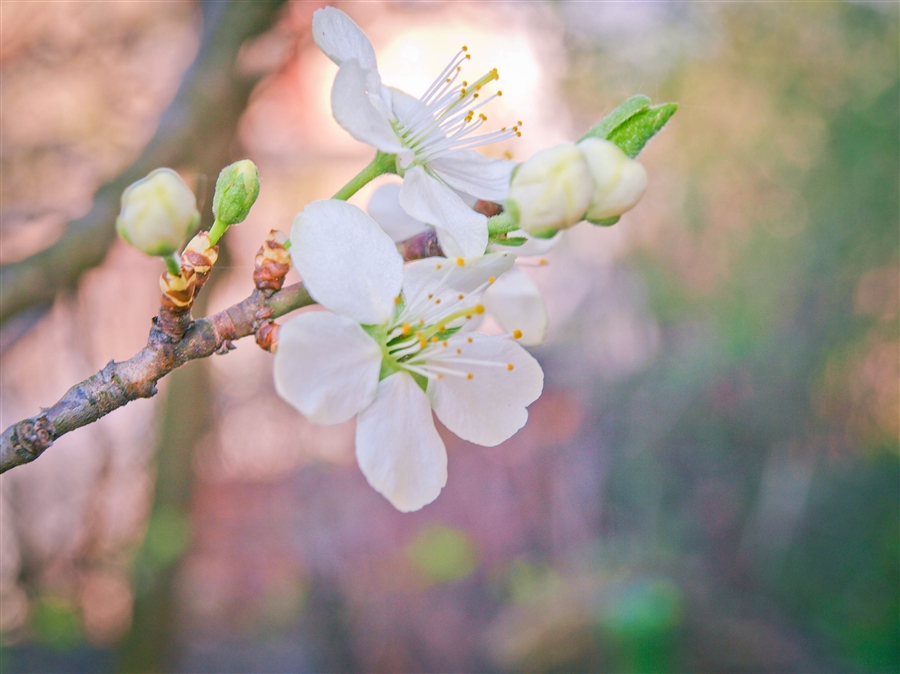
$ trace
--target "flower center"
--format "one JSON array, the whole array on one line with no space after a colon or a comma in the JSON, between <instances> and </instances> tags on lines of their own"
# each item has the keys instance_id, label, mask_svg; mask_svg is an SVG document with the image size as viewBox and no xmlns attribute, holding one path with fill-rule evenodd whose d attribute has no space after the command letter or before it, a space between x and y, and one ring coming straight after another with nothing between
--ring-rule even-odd
<instances>
[{"instance_id":1,"label":"flower center","mask_svg":"<svg viewBox=\"0 0 900 674\"><path fill-rule=\"evenodd\" d=\"M485 312L484 306L476 301L496 278L492 277L467 294L452 288L448 282L456 266L464 266L466 261L460 258L454 262L443 261L436 263L439 271L443 266L446 270L437 283L421 287L412 296L399 295L394 319L385 326L380 342L384 356L383 375L402 370L417 376L424 389L426 380L455 376L470 380L474 378L471 366L501 367L508 371L514 370L512 363L487 361L483 359L467 357L468 345L474 342L473 336L463 337L456 334L468 322ZM479 337L477 339L520 338L522 334L519 330L502 337Z\"/></svg>"},{"instance_id":2,"label":"flower center","mask_svg":"<svg viewBox=\"0 0 900 674\"><path fill-rule=\"evenodd\" d=\"M472 149L509 138L521 136L521 121L510 127L505 126L499 131L475 134L489 119L483 112L475 113L493 99L503 95L501 90L484 97L482 87L500 78L497 69L493 69L471 84L464 80L458 83L462 70L462 64L471 57L464 45L419 100L420 104L405 118L397 117L393 122L397 134L405 146L414 152L416 162L424 164L453 152Z\"/></svg>"}]
</instances>

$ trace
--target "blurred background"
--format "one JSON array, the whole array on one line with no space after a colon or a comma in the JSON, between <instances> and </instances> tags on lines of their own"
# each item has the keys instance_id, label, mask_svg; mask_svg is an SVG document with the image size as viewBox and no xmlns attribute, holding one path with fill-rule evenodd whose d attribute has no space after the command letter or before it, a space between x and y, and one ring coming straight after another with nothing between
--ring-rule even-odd
<instances>
[{"instance_id":1,"label":"blurred background","mask_svg":"<svg viewBox=\"0 0 900 674\"><path fill-rule=\"evenodd\" d=\"M245 339L233 353L189 364L162 381L161 392L62 438L41 458L0 478L0 669L5 672L302 672L325 671L894 672L900 670L900 568L898 167L900 160L897 3L372 2L340 4L374 41L384 82L420 95L463 43L473 52L469 79L498 66L504 97L491 105L491 123L523 120L523 138L485 151L522 160L540 148L574 138L633 93L682 105L672 121L641 155L651 179L644 201L612 228L577 226L542 264L526 268L544 292L552 323L547 343L533 352L545 368L546 386L524 430L496 449L472 446L441 430L449 452L449 483L434 505L402 515L368 486L354 462L352 425L311 425L273 393L270 356ZM269 228L286 229L306 202L327 197L368 162L373 152L344 133L330 116L329 94L335 68L310 40L313 3L143 2L2 3L0 124L2 308L0 407L3 428L55 402L69 386L142 348L157 306L160 265L114 240L111 229L123 186L160 165L173 166L197 190L208 218L211 182L226 163L247 156L259 164L263 191L247 222L230 230L197 315L216 312L250 294L253 256ZM352 199L362 206L377 183Z\"/></svg>"}]
</instances>

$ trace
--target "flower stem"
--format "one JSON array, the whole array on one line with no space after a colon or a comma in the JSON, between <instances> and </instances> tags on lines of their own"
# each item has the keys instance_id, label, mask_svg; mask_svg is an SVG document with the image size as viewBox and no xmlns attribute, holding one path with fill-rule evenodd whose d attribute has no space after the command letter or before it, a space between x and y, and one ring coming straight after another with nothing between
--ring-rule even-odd
<instances>
[{"instance_id":1,"label":"flower stem","mask_svg":"<svg viewBox=\"0 0 900 674\"><path fill-rule=\"evenodd\" d=\"M228 229L229 225L216 218L212 227L209 232L210 246L215 246Z\"/></svg>"},{"instance_id":2,"label":"flower stem","mask_svg":"<svg viewBox=\"0 0 900 674\"><path fill-rule=\"evenodd\" d=\"M385 153L378 151L371 163L362 170L334 195L332 198L346 201L364 186L380 175L397 172L396 165L396 155Z\"/></svg>"},{"instance_id":3,"label":"flower stem","mask_svg":"<svg viewBox=\"0 0 900 674\"><path fill-rule=\"evenodd\" d=\"M165 263L168 272L173 276L181 276L181 271L180 260L176 252L162 258Z\"/></svg>"}]
</instances>

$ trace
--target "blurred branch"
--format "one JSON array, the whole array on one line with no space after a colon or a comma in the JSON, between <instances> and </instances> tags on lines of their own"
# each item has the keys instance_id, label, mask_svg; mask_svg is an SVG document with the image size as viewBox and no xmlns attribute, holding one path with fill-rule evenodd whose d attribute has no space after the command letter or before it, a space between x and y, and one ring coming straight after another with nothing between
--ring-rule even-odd
<instances>
[{"instance_id":1,"label":"blurred branch","mask_svg":"<svg viewBox=\"0 0 900 674\"><path fill-rule=\"evenodd\" d=\"M0 473L34 460L64 434L94 422L116 409L136 399L153 397L156 393L159 379L190 361L227 352L233 340L254 334L262 322L276 318L314 302L303 284L299 283L274 292L255 290L248 298L212 316L190 323L180 339L175 340L160 327L157 316L146 346L132 358L118 363L111 361L101 371L69 389L55 405L35 416L12 425L0 435ZM406 260L442 254L433 229L397 245Z\"/></svg>"},{"instance_id":2,"label":"blurred branch","mask_svg":"<svg viewBox=\"0 0 900 674\"><path fill-rule=\"evenodd\" d=\"M254 83L235 74L232 69L240 47L248 39L270 26L283 0L257 0L253 2L205 0L201 3L203 18L203 32L197 57L187 72L173 101L162 116L156 133L138 159L121 174L97 190L91 211L69 224L64 235L52 246L24 260L0 267L0 324L26 309L50 304L60 290L74 286L83 272L101 263L115 237L114 222L118 213L121 194L128 185L159 166L189 164L207 165L207 157L223 153L222 143L210 142L210 138L232 138L240 116L245 107Z\"/></svg>"}]
</instances>

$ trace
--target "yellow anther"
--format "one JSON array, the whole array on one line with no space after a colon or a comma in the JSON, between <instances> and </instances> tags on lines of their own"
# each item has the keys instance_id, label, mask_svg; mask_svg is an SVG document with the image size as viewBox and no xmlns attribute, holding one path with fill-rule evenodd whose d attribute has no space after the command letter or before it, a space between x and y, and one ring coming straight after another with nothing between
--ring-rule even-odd
<instances>
[{"instance_id":1,"label":"yellow anther","mask_svg":"<svg viewBox=\"0 0 900 674\"><path fill-rule=\"evenodd\" d=\"M402 327L402 333L405 337L410 335L412 331L411 327L408 323L404 323Z\"/></svg>"},{"instance_id":2,"label":"yellow anther","mask_svg":"<svg viewBox=\"0 0 900 674\"><path fill-rule=\"evenodd\" d=\"M428 299L433 299L434 295L430 293L428 295Z\"/></svg>"},{"instance_id":3,"label":"yellow anther","mask_svg":"<svg viewBox=\"0 0 900 674\"><path fill-rule=\"evenodd\" d=\"M475 86L475 90L479 92L482 87L482 85L480 84L476 84Z\"/></svg>"},{"instance_id":4,"label":"yellow anther","mask_svg":"<svg viewBox=\"0 0 900 674\"><path fill-rule=\"evenodd\" d=\"M471 55L470 54L466 54L466 59L471 59Z\"/></svg>"},{"instance_id":5,"label":"yellow anther","mask_svg":"<svg viewBox=\"0 0 900 674\"><path fill-rule=\"evenodd\" d=\"M520 126L523 125L523 121L519 120L518 122L517 120L517 124Z\"/></svg>"},{"instance_id":6,"label":"yellow anther","mask_svg":"<svg viewBox=\"0 0 900 674\"><path fill-rule=\"evenodd\" d=\"M423 338L419 342L420 348L425 348L427 345L427 340Z\"/></svg>"},{"instance_id":7,"label":"yellow anther","mask_svg":"<svg viewBox=\"0 0 900 674\"><path fill-rule=\"evenodd\" d=\"M503 95L503 94L502 90L498 90L496 94L498 97Z\"/></svg>"},{"instance_id":8,"label":"yellow anther","mask_svg":"<svg viewBox=\"0 0 900 674\"><path fill-rule=\"evenodd\" d=\"M469 380L473 379L473 372L472 374L471 372L467 374L467 379L469 379Z\"/></svg>"},{"instance_id":9,"label":"yellow anther","mask_svg":"<svg viewBox=\"0 0 900 674\"><path fill-rule=\"evenodd\" d=\"M517 130L516 135L517 137L521 137L522 135L522 133L518 131Z\"/></svg>"},{"instance_id":10,"label":"yellow anther","mask_svg":"<svg viewBox=\"0 0 900 674\"><path fill-rule=\"evenodd\" d=\"M442 344L443 344L443 347L447 347L448 345L448 341L446 340L444 340Z\"/></svg>"},{"instance_id":11,"label":"yellow anther","mask_svg":"<svg viewBox=\"0 0 900 674\"><path fill-rule=\"evenodd\" d=\"M440 332L442 332L446 330L446 325L438 325L437 327L437 331Z\"/></svg>"},{"instance_id":12,"label":"yellow anther","mask_svg":"<svg viewBox=\"0 0 900 674\"><path fill-rule=\"evenodd\" d=\"M471 320L473 316L471 315L473 314L466 314L465 316L466 320Z\"/></svg>"},{"instance_id":13,"label":"yellow anther","mask_svg":"<svg viewBox=\"0 0 900 674\"><path fill-rule=\"evenodd\" d=\"M472 343L473 342L473 338L472 337L468 337L467 339L468 343Z\"/></svg>"},{"instance_id":14,"label":"yellow anther","mask_svg":"<svg viewBox=\"0 0 900 674\"><path fill-rule=\"evenodd\" d=\"M505 150L503 154L505 159L510 160L514 159L513 158L513 154L510 150Z\"/></svg>"},{"instance_id":15,"label":"yellow anther","mask_svg":"<svg viewBox=\"0 0 900 674\"><path fill-rule=\"evenodd\" d=\"M462 300L464 299L464 295L463 294L459 294L458 296L458 300Z\"/></svg>"},{"instance_id":16,"label":"yellow anther","mask_svg":"<svg viewBox=\"0 0 900 674\"><path fill-rule=\"evenodd\" d=\"M474 310L476 314L483 314L485 310L483 305L477 305Z\"/></svg>"},{"instance_id":17,"label":"yellow anther","mask_svg":"<svg viewBox=\"0 0 900 674\"><path fill-rule=\"evenodd\" d=\"M491 284L495 283L496 277L492 276L488 279L488 283Z\"/></svg>"},{"instance_id":18,"label":"yellow anther","mask_svg":"<svg viewBox=\"0 0 900 674\"><path fill-rule=\"evenodd\" d=\"M443 379L443 374L439 373L437 375L437 379Z\"/></svg>"},{"instance_id":19,"label":"yellow anther","mask_svg":"<svg viewBox=\"0 0 900 674\"><path fill-rule=\"evenodd\" d=\"M518 126L513 126L512 129L514 131L518 131Z\"/></svg>"},{"instance_id":20,"label":"yellow anther","mask_svg":"<svg viewBox=\"0 0 900 674\"><path fill-rule=\"evenodd\" d=\"M447 83L449 83L453 80L449 77L445 79L446 84Z\"/></svg>"},{"instance_id":21,"label":"yellow anther","mask_svg":"<svg viewBox=\"0 0 900 674\"><path fill-rule=\"evenodd\" d=\"M439 298L435 300L435 304L437 305L441 304L441 299Z\"/></svg>"},{"instance_id":22,"label":"yellow anther","mask_svg":"<svg viewBox=\"0 0 900 674\"><path fill-rule=\"evenodd\" d=\"M421 339L423 335L422 334L420 331L417 331L415 334L418 339Z\"/></svg>"},{"instance_id":23,"label":"yellow anther","mask_svg":"<svg viewBox=\"0 0 900 674\"><path fill-rule=\"evenodd\" d=\"M541 258L539 261L539 266L544 266L548 264L548 260Z\"/></svg>"},{"instance_id":24,"label":"yellow anther","mask_svg":"<svg viewBox=\"0 0 900 674\"><path fill-rule=\"evenodd\" d=\"M431 337L431 341L432 343L436 343L441 340L436 336Z\"/></svg>"},{"instance_id":25,"label":"yellow anther","mask_svg":"<svg viewBox=\"0 0 900 674\"><path fill-rule=\"evenodd\" d=\"M458 353L456 354L461 354L462 352L460 348L457 348L456 352Z\"/></svg>"},{"instance_id":26,"label":"yellow anther","mask_svg":"<svg viewBox=\"0 0 900 674\"><path fill-rule=\"evenodd\" d=\"M501 128L501 131L505 131L507 130L507 126L506 128L505 126Z\"/></svg>"},{"instance_id":27,"label":"yellow anther","mask_svg":"<svg viewBox=\"0 0 900 674\"><path fill-rule=\"evenodd\" d=\"M462 84L463 88L467 87L468 86L468 82L467 81L463 81Z\"/></svg>"},{"instance_id":28,"label":"yellow anther","mask_svg":"<svg viewBox=\"0 0 900 674\"><path fill-rule=\"evenodd\" d=\"M467 52L468 51L468 47L465 45L463 45L461 49L463 52Z\"/></svg>"},{"instance_id":29,"label":"yellow anther","mask_svg":"<svg viewBox=\"0 0 900 674\"><path fill-rule=\"evenodd\" d=\"M400 296L396 296L394 302L398 306L401 302L402 301Z\"/></svg>"},{"instance_id":30,"label":"yellow anther","mask_svg":"<svg viewBox=\"0 0 900 674\"><path fill-rule=\"evenodd\" d=\"M521 338L523 334L521 330L517 329L513 331L513 335L514 339L519 339Z\"/></svg>"},{"instance_id":31,"label":"yellow anther","mask_svg":"<svg viewBox=\"0 0 900 674\"><path fill-rule=\"evenodd\" d=\"M441 264L437 264L436 267L437 270L439 270L443 267L442 266Z\"/></svg>"},{"instance_id":32,"label":"yellow anther","mask_svg":"<svg viewBox=\"0 0 900 674\"><path fill-rule=\"evenodd\" d=\"M479 96L479 94L478 93L474 93L472 97L473 99L477 99Z\"/></svg>"},{"instance_id":33,"label":"yellow anther","mask_svg":"<svg viewBox=\"0 0 900 674\"><path fill-rule=\"evenodd\" d=\"M458 71L456 72L461 72L461 66L457 66L456 70Z\"/></svg>"},{"instance_id":34,"label":"yellow anther","mask_svg":"<svg viewBox=\"0 0 900 674\"><path fill-rule=\"evenodd\" d=\"M507 366L507 370L510 371L511 371L514 369L514 365L511 363L510 362Z\"/></svg>"},{"instance_id":35,"label":"yellow anther","mask_svg":"<svg viewBox=\"0 0 900 674\"><path fill-rule=\"evenodd\" d=\"M480 113L479 116L482 121L487 121L487 116L482 113Z\"/></svg>"},{"instance_id":36,"label":"yellow anther","mask_svg":"<svg viewBox=\"0 0 900 674\"><path fill-rule=\"evenodd\" d=\"M420 319L419 322L419 326L424 326L424 319Z\"/></svg>"}]
</instances>

